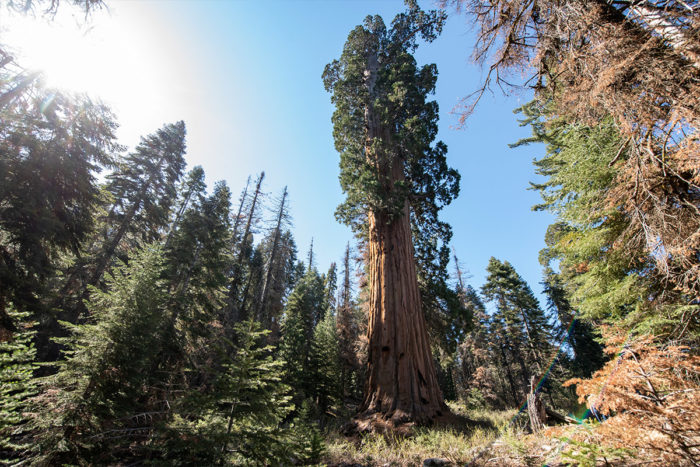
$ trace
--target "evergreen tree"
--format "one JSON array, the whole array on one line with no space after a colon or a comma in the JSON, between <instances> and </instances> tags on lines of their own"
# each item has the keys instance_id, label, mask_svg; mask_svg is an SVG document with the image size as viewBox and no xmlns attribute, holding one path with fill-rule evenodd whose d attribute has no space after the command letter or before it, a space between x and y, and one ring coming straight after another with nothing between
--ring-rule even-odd
<instances>
[{"instance_id":1,"label":"evergreen tree","mask_svg":"<svg viewBox=\"0 0 700 467\"><path fill-rule=\"evenodd\" d=\"M521 395L529 391L530 378L534 376L539 377L544 374L552 349L550 341L550 327L546 317L529 287L510 264L491 257L487 270L488 274L486 282L482 288L482 293L487 301L492 302L495 306L490 328L502 367L505 371L513 404L517 406L520 402Z\"/></svg>"},{"instance_id":2,"label":"evergreen tree","mask_svg":"<svg viewBox=\"0 0 700 467\"><path fill-rule=\"evenodd\" d=\"M323 280L314 267L308 270L305 276L299 281L287 300L281 332L282 337L279 348L280 356L287 364L286 376L285 380L296 392L294 400L299 407L304 399L313 397L316 392L315 388L316 382L313 375L312 366L312 346L315 328L319 318L324 315L325 297Z\"/></svg>"},{"instance_id":3,"label":"evergreen tree","mask_svg":"<svg viewBox=\"0 0 700 467\"><path fill-rule=\"evenodd\" d=\"M283 423L293 407L290 402L289 387L282 383L284 361L273 359L271 347L265 344L267 331L262 330L256 322L251 320L235 325L236 346L233 353L216 377L210 388L203 392L194 392L180 401L179 410L180 414L172 419L167 428L170 432L165 450L169 459L183 464L214 465L218 463L229 465L283 465L293 463L292 459L299 458L304 446Z\"/></svg>"},{"instance_id":4,"label":"evergreen tree","mask_svg":"<svg viewBox=\"0 0 700 467\"><path fill-rule=\"evenodd\" d=\"M176 183L180 178L185 165L185 124L181 121L174 124L166 125L153 134L143 138L135 150L120 162L116 171L108 176L107 190L114 196L115 203L112 207L107 220L107 226L113 233L106 233L103 244L98 253L95 268L86 284L96 285L116 253L119 245L127 233L131 233L136 241L152 242L158 239L167 223L172 205L176 197Z\"/></svg>"},{"instance_id":5,"label":"evergreen tree","mask_svg":"<svg viewBox=\"0 0 700 467\"><path fill-rule=\"evenodd\" d=\"M343 259L342 284L338 294L336 319L339 353L341 364L341 385L343 398L354 396L356 392L354 388L360 387L358 371L360 367L357 354L357 346L359 338L359 328L356 305L353 299L353 290L351 277L353 273L350 251L350 245L348 242Z\"/></svg>"},{"instance_id":6,"label":"evergreen tree","mask_svg":"<svg viewBox=\"0 0 700 467\"><path fill-rule=\"evenodd\" d=\"M163 281L161 254L157 248L146 247L126 265L119 266L108 280L108 292L94 288L88 305L92 319L84 324L70 325L71 335L62 341L66 346L66 359L58 364L59 372L41 382L41 393L35 401L36 418L31 422L35 437L33 462L44 465L81 464L106 464L144 455L146 448L141 443L148 440L155 429L154 423L167 416L168 401L162 397L162 375L152 373L167 320L165 312L168 295Z\"/></svg>"},{"instance_id":7,"label":"evergreen tree","mask_svg":"<svg viewBox=\"0 0 700 467\"><path fill-rule=\"evenodd\" d=\"M168 247L173 234L180 224L183 216L192 203L196 203L206 187L204 179L205 177L204 172L201 166L196 166L188 173L186 178L182 183L178 193L179 200L178 207L175 212L174 217L170 225L170 230L166 242L166 248Z\"/></svg>"},{"instance_id":8,"label":"evergreen tree","mask_svg":"<svg viewBox=\"0 0 700 467\"><path fill-rule=\"evenodd\" d=\"M80 301L86 297L88 286L95 286L99 284L104 273L115 259L128 260L127 250L138 246L140 242L152 242L159 239L168 223L171 209L177 194L176 184L184 170L185 136L184 122L166 125L151 135L144 137L134 151L120 160L115 171L107 176L106 192L111 196L112 204L103 222L101 231L89 249L87 258L78 261L66 279L57 299L52 305L62 307L62 318L74 323L84 310ZM71 298L75 299L75 303L71 303Z\"/></svg>"},{"instance_id":9,"label":"evergreen tree","mask_svg":"<svg viewBox=\"0 0 700 467\"><path fill-rule=\"evenodd\" d=\"M558 317L559 323L558 336L559 340L565 339L573 353L572 372L575 377L590 377L593 372L601 368L604 363L604 356L602 346L597 342L592 325L588 322L578 319L569 301L559 274L546 267L544 271L544 292L547 297L549 311Z\"/></svg>"},{"instance_id":10,"label":"evergreen tree","mask_svg":"<svg viewBox=\"0 0 700 467\"><path fill-rule=\"evenodd\" d=\"M374 414L400 423L409 420L429 422L446 410L438 385L422 309L415 256L431 259L436 256L425 252L436 247L435 242L423 237L431 234L445 241L446 225L436 223L438 211L458 194L458 174L447 166L445 160L446 146L442 143L433 144L437 131L437 104L425 98L434 91L437 73L434 64L418 68L412 53L416 49L418 36L430 42L440 33L445 16L436 12L423 13L412 0L407 12L396 17L388 29L379 16L367 17L363 25L351 31L340 58L327 65L323 75L324 84L336 108L333 118L336 148L341 154L341 185L347 197L337 211L337 218L350 226L368 242L368 272L370 292L369 362L367 394L361 410L368 416Z\"/></svg>"},{"instance_id":11,"label":"evergreen tree","mask_svg":"<svg viewBox=\"0 0 700 467\"><path fill-rule=\"evenodd\" d=\"M331 313L335 315L336 311L336 302L337 280L337 267L335 262L332 262L327 272L324 277L325 291L325 295L326 309Z\"/></svg>"},{"instance_id":12,"label":"evergreen tree","mask_svg":"<svg viewBox=\"0 0 700 467\"><path fill-rule=\"evenodd\" d=\"M201 192L194 194L191 208L184 212L180 226L171 236L171 240L164 253L165 267L164 275L169 291L170 326L163 345L164 352L171 354L170 358L179 358L191 374L197 374L189 366L201 359L212 358L212 350L208 348L217 333L212 330L214 323L224 318L220 314L225 301L226 272L230 266L229 238L230 232L230 191L224 182L217 182L211 195L207 197ZM161 360L166 363L170 357L165 354ZM176 355L185 351L187 355Z\"/></svg>"},{"instance_id":13,"label":"evergreen tree","mask_svg":"<svg viewBox=\"0 0 700 467\"><path fill-rule=\"evenodd\" d=\"M342 394L339 346L335 314L329 309L325 316L314 329L314 333L311 352L311 360L310 365L312 370L314 383L313 390L313 396L317 405L322 421L326 412L337 413Z\"/></svg>"},{"instance_id":14,"label":"evergreen tree","mask_svg":"<svg viewBox=\"0 0 700 467\"><path fill-rule=\"evenodd\" d=\"M550 106L534 102L521 109L525 117L524 124L530 124L534 136L521 142L541 141L547 144L547 154L535 162L537 173L546 177L545 182L532 186L541 192L544 201L534 209L548 210L557 216L557 222L549 228L546 237L547 248L541 252L541 262L545 265L558 261L559 276L572 307L578 311L577 316L589 321L623 324L626 328L666 335L685 332L697 333L696 315L700 309L681 288L669 286L667 270L659 268L656 256L666 254L662 243L654 253L647 250L645 236L641 235L622 203L610 204L608 198L610 192L619 188L618 169L610 162L618 158L635 158L632 149L623 147L619 128L609 117L594 126L573 125L554 115Z\"/></svg>"},{"instance_id":15,"label":"evergreen tree","mask_svg":"<svg viewBox=\"0 0 700 467\"><path fill-rule=\"evenodd\" d=\"M19 311L31 311L39 321L46 321L41 311L55 279L56 270L61 267L61 255L77 254L94 227L94 215L101 198L96 176L102 168L114 166L114 153L120 150L114 135L117 125L109 109L86 98L45 90L38 82L30 81L21 91L8 89L13 83L4 79L5 70L0 66L0 94L9 99L9 92L21 92L0 107L0 284L0 328L11 330L15 328L5 311L10 302Z\"/></svg>"},{"instance_id":16,"label":"evergreen tree","mask_svg":"<svg viewBox=\"0 0 700 467\"><path fill-rule=\"evenodd\" d=\"M28 399L36 393L36 384L33 373L36 368L35 360L36 352L32 342L34 333L27 322L29 314L9 310L8 315L16 325L16 332L10 337L6 331L0 338L0 463L10 465L26 456L29 446L27 442L24 430L27 419L25 414L28 404Z\"/></svg>"},{"instance_id":17,"label":"evergreen tree","mask_svg":"<svg viewBox=\"0 0 700 467\"><path fill-rule=\"evenodd\" d=\"M250 266L254 258L258 264L262 261L260 252L254 257L253 239L252 234L259 220L259 210L263 195L262 188L265 173L261 172L256 182L255 189L250 197L250 201L246 202L247 198L247 185L242 197L238 216L235 223L232 237L234 256L234 261L231 269L226 310L226 324L232 330L233 323L245 321L241 309L247 306L247 298L252 280ZM239 239L238 230L241 219L240 212L245 208L246 212L244 226ZM246 283L243 293L240 287ZM259 268L255 268L257 274Z\"/></svg>"},{"instance_id":18,"label":"evergreen tree","mask_svg":"<svg viewBox=\"0 0 700 467\"><path fill-rule=\"evenodd\" d=\"M276 213L275 225L272 229L268 256L267 254L266 269L260 300L257 306L257 315L260 322L269 329L274 320L279 318L278 307L272 305L275 302L279 303L280 296L279 293L284 289L283 285L286 279L287 272L284 268L286 256L289 252L286 246L283 236L285 228L289 225L288 200L288 194L286 186L277 206ZM276 300L270 300L271 295L275 295Z\"/></svg>"}]
</instances>

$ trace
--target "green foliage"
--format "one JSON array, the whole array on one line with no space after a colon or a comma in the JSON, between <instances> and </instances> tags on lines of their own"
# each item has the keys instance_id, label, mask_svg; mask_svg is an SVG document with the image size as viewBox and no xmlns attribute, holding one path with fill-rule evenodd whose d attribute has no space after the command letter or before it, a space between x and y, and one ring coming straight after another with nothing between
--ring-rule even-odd
<instances>
[{"instance_id":1,"label":"green foliage","mask_svg":"<svg viewBox=\"0 0 700 467\"><path fill-rule=\"evenodd\" d=\"M440 34L446 17L443 12L434 11L424 12L411 0L406 12L396 16L388 28L379 16L368 16L363 24L350 32L340 58L328 64L323 73L324 84L336 109L333 116L335 146L340 154L340 183L346 198L336 211L337 219L350 226L361 238L367 235L367 212L386 215L390 220L408 214L411 221L413 242L423 306L433 336L446 349L453 349L472 319L461 306L455 292L447 286L448 245L452 235L451 227L438 219L438 212L459 194L459 173L446 165L447 146L441 142L434 143L437 136L438 104L427 100L428 95L434 93L438 71L434 64L418 66L412 54L417 47L419 37L429 43Z\"/></svg>"},{"instance_id":2,"label":"green foliage","mask_svg":"<svg viewBox=\"0 0 700 467\"><path fill-rule=\"evenodd\" d=\"M622 448L613 448L604 446L595 440L591 442L574 439L567 437L562 437L560 440L567 444L561 453L561 459L565 465L584 467L594 467L598 466L601 458L606 465L611 461L623 461L630 458L633 450ZM589 430L594 427L585 427Z\"/></svg>"},{"instance_id":3,"label":"green foliage","mask_svg":"<svg viewBox=\"0 0 700 467\"><path fill-rule=\"evenodd\" d=\"M601 368L604 362L604 356L602 347L596 340L597 336L592 326L589 322L578 319L568 299L559 274L553 272L550 267L545 267L544 276L544 292L547 297L549 311L558 317L559 324L556 335L558 341L563 342L573 353L574 358L570 365L573 376L590 377L593 372Z\"/></svg>"},{"instance_id":4,"label":"green foliage","mask_svg":"<svg viewBox=\"0 0 700 467\"><path fill-rule=\"evenodd\" d=\"M315 395L315 387L314 372L312 366L314 331L318 322L325 314L325 289L323 280L314 267L308 270L302 279L298 283L288 298L281 332L282 336L279 348L280 357L288 363L286 371L286 381L295 391L295 402L299 404L306 398Z\"/></svg>"},{"instance_id":5,"label":"green foliage","mask_svg":"<svg viewBox=\"0 0 700 467\"><path fill-rule=\"evenodd\" d=\"M167 401L149 399L147 392L154 398L160 396L157 390L161 376L152 373L165 323L167 295L162 280L162 260L159 248L146 247L127 265L120 265L108 281L109 292L94 289L88 305L90 320L84 324L72 325L65 323L71 331L70 337L61 340L66 347L66 359L58 364L59 372L44 379L41 384L41 393L35 401L33 410L38 413L32 423L36 438L34 446L35 462L56 465L67 463L102 464L129 456L134 443L145 438L152 430L150 424L142 425L138 414L143 413L143 421L151 421L161 416Z\"/></svg>"},{"instance_id":6,"label":"green foliage","mask_svg":"<svg viewBox=\"0 0 700 467\"><path fill-rule=\"evenodd\" d=\"M94 215L101 196L95 176L104 168L114 166L113 153L121 149L115 142L116 121L108 108L87 98L45 90L33 76L12 76L6 68L0 67L0 192L0 307L0 326L10 330L14 326L5 314L5 307L10 300L18 311L31 311L38 318L42 301L48 293L48 280L54 276L62 254L75 253L94 228Z\"/></svg>"},{"instance_id":7,"label":"green foliage","mask_svg":"<svg viewBox=\"0 0 700 467\"><path fill-rule=\"evenodd\" d=\"M492 369L488 371L489 364L483 363L482 373L500 373L508 389L504 394L508 394L514 407L520 405L524 393L529 392L531 376L538 379L544 374L554 350L551 342L552 331L547 318L530 288L510 263L491 258L487 270L487 281L482 288L482 293L486 301L493 303L495 310L488 323L489 335L489 352L492 359L499 363ZM482 349L483 343L475 348Z\"/></svg>"},{"instance_id":8,"label":"green foliage","mask_svg":"<svg viewBox=\"0 0 700 467\"><path fill-rule=\"evenodd\" d=\"M181 413L169 423L168 430L173 430L167 450L169 459L181 462L189 458L199 465L212 465L218 462L236 465L279 465L290 464L293 457L297 455L297 441L289 428L284 426L284 421L293 408L289 394L290 388L282 382L284 362L273 358L272 348L264 342L269 331L261 330L258 323L251 320L235 325L236 346L233 354L215 378L210 388L203 393L193 392L182 400L177 411Z\"/></svg>"},{"instance_id":9,"label":"green foliage","mask_svg":"<svg viewBox=\"0 0 700 467\"><path fill-rule=\"evenodd\" d=\"M4 336L0 344L0 463L11 463L10 459L20 458L29 447L24 436L28 399L36 393L36 383L32 374L36 368L35 360L36 352L32 340L35 331L31 330L32 323L26 323L29 313L23 313L12 310L7 314L16 324L19 330L10 336Z\"/></svg>"},{"instance_id":10,"label":"green foliage","mask_svg":"<svg viewBox=\"0 0 700 467\"><path fill-rule=\"evenodd\" d=\"M331 410L336 412L342 396L340 359L339 348L339 341L337 333L336 316L327 312L325 318L315 327L311 355L311 364L314 382L313 391L320 411L322 415Z\"/></svg>"},{"instance_id":11,"label":"green foliage","mask_svg":"<svg viewBox=\"0 0 700 467\"><path fill-rule=\"evenodd\" d=\"M171 208L177 196L176 183L180 178L185 165L184 157L185 151L185 124L181 121L176 123L165 125L154 133L143 138L135 150L120 160L115 171L107 177L107 189L113 196L117 203L111 209L109 222L121 225L128 224L128 230L134 233L137 239L143 241L152 241L159 237L160 231L167 223Z\"/></svg>"},{"instance_id":12,"label":"green foliage","mask_svg":"<svg viewBox=\"0 0 700 467\"><path fill-rule=\"evenodd\" d=\"M189 332L194 332L194 327L208 324L223 304L223 289L227 281L225 273L230 265L229 245L230 239L230 191L224 182L218 182L210 196L205 197L202 187L200 192L192 192L190 206L181 216L181 220L169 236L164 253L165 267L164 276L168 282L168 287L171 293L171 306L177 309L177 318L186 321L185 326Z\"/></svg>"},{"instance_id":13,"label":"green foliage","mask_svg":"<svg viewBox=\"0 0 700 467\"><path fill-rule=\"evenodd\" d=\"M672 332L684 313L688 313L687 298L665 286L664 272L657 269L654 254L663 255L663 251L647 253L645 236L636 230L622 205L613 205L608 200L621 175L613 161L633 157L623 143L619 130L611 118L604 119L592 127L569 123L557 117L550 105L533 102L519 109L525 116L523 123L532 126L533 137L520 143L545 142L547 154L535 162L536 172L546 178L546 182L532 185L541 193L544 202L534 208L549 210L557 216L557 222L550 226L545 239L547 246L541 253L541 262L545 266L557 261L561 273L558 277L572 309L577 310L577 316L589 321L623 323L627 328L663 334Z\"/></svg>"}]
</instances>

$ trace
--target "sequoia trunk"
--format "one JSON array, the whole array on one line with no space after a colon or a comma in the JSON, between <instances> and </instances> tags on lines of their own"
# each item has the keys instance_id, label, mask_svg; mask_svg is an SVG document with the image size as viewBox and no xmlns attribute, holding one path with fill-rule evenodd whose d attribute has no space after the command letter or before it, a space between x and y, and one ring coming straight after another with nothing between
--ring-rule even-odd
<instances>
[{"instance_id":1,"label":"sequoia trunk","mask_svg":"<svg viewBox=\"0 0 700 467\"><path fill-rule=\"evenodd\" d=\"M364 417L376 415L395 424L410 422L428 424L447 411L438 383L429 343L425 319L422 310L412 237L410 212L408 200L404 199L402 208L398 213L394 209L370 208L367 213L368 229L369 322L368 327L368 378L365 398L361 410ZM403 157L398 146L392 146L392 127L382 120L373 103L381 92L377 89L379 62L377 54L370 54L364 74L365 84L370 98L364 112L366 131L365 154L368 162L376 172L377 178L389 200L397 199L396 187L405 181Z\"/></svg>"},{"instance_id":2,"label":"sequoia trunk","mask_svg":"<svg viewBox=\"0 0 700 467\"><path fill-rule=\"evenodd\" d=\"M408 207L404 207L404 216L391 221L381 214L369 213L369 263L368 267L370 292L369 315L369 351L368 386L363 407L365 414L379 412L386 418L398 422L413 421L427 423L443 413L444 405L438 384L429 344L425 320L422 313L411 235Z\"/></svg>"},{"instance_id":3,"label":"sequoia trunk","mask_svg":"<svg viewBox=\"0 0 700 467\"><path fill-rule=\"evenodd\" d=\"M429 343L425 319L423 315L415 262L408 201L404 201L402 212L397 216L384 211L368 210L368 274L369 278L368 375L367 390L361 411L366 415L378 413L385 419L398 423L413 421L423 424L430 422L446 410L438 384ZM404 181L403 159L372 149L371 142L380 137L386 141L391 139L389 131L381 126L369 106L365 112L368 134L366 153L389 193L396 182ZM372 59L366 74L370 95L374 90L376 75L376 60Z\"/></svg>"}]
</instances>

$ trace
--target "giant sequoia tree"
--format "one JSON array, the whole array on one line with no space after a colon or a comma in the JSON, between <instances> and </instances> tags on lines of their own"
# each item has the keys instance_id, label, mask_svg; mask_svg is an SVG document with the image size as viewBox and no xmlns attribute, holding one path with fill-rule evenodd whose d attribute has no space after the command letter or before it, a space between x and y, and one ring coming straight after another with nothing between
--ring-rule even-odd
<instances>
[{"instance_id":1,"label":"giant sequoia tree","mask_svg":"<svg viewBox=\"0 0 700 467\"><path fill-rule=\"evenodd\" d=\"M438 385L422 308L415 256L414 242L423 245L430 244L422 236L432 233L435 249L438 241L449 238L449 226L437 222L437 212L458 194L458 174L447 166L445 160L446 146L440 142L433 144L437 131L438 106L425 98L435 90L437 71L435 65L418 66L412 54L417 46L417 37L432 42L440 32L445 18L441 13L421 11L414 2L410 2L408 11L397 16L388 29L379 16L368 16L363 24L351 31L340 58L327 65L323 77L326 89L331 93L336 109L333 118L336 149L340 152L341 185L348 198L337 210L337 217L364 238L368 244L367 269L369 281L369 359L367 392L361 409L366 417L373 415L397 423L412 420L423 423L429 422L446 410Z\"/></svg>"}]
</instances>

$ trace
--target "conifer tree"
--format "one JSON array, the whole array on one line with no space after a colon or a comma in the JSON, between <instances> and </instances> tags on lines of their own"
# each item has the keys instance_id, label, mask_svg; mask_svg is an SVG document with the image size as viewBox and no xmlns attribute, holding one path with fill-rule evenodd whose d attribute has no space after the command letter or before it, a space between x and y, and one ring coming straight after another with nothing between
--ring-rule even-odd
<instances>
[{"instance_id":1,"label":"conifer tree","mask_svg":"<svg viewBox=\"0 0 700 467\"><path fill-rule=\"evenodd\" d=\"M573 353L572 372L575 377L590 377L593 372L601 368L604 363L604 356L602 346L597 342L591 323L578 318L569 301L559 274L552 271L549 267L545 267L544 274L544 292L547 297L548 307L559 319L559 328L558 337L561 342L564 338Z\"/></svg>"},{"instance_id":2,"label":"conifer tree","mask_svg":"<svg viewBox=\"0 0 700 467\"><path fill-rule=\"evenodd\" d=\"M491 334L491 320L481 299L474 288L464 283L456 256L455 261L457 266L458 284L457 291L463 306L473 317L473 323L470 330L465 336L457 350L455 383L457 394L468 406L474 407L485 404L495 407L502 407L507 395L503 393L495 362L501 357L494 350L494 341Z\"/></svg>"},{"instance_id":3,"label":"conifer tree","mask_svg":"<svg viewBox=\"0 0 700 467\"><path fill-rule=\"evenodd\" d=\"M534 102L521 109L525 118L523 123L531 126L534 135L518 144L534 141L547 143L547 154L535 162L537 173L546 177L545 182L532 186L541 192L543 202L534 209L548 210L558 217L548 230L545 239L547 246L540 254L542 264L546 266L558 260L559 275L568 299L580 318L593 322L617 323L638 331L650 331L658 335L697 334L696 317L700 309L683 290L669 282L668 270L658 267L656 255L664 255L662 243L656 253L647 252L645 236L639 234L632 217L625 213L622 204L610 204L607 200L608 193L618 187L618 168L610 162L618 158L636 158L631 148L620 148L623 142L619 127L609 118L593 126L573 125L554 115L548 106Z\"/></svg>"},{"instance_id":4,"label":"conifer tree","mask_svg":"<svg viewBox=\"0 0 700 467\"><path fill-rule=\"evenodd\" d=\"M26 413L28 409L28 399L36 393L36 382L34 378L36 351L32 342L34 332L30 329L31 323L27 322L29 312L21 313L10 309L8 314L17 328L11 337L6 330L0 338L0 463L11 465L25 457L29 447L24 427L27 422Z\"/></svg>"},{"instance_id":5,"label":"conifer tree","mask_svg":"<svg viewBox=\"0 0 700 467\"><path fill-rule=\"evenodd\" d=\"M151 242L159 238L168 221L172 205L176 197L176 183L180 178L185 165L185 124L181 121L174 124L165 125L155 133L142 139L137 148L120 162L117 170L108 176L107 189L115 199L107 223L112 233L107 233L96 259L96 264L87 281L88 286L97 284L112 259L127 232L134 234L137 241Z\"/></svg>"},{"instance_id":6,"label":"conifer tree","mask_svg":"<svg viewBox=\"0 0 700 467\"><path fill-rule=\"evenodd\" d=\"M238 223L240 219L240 213L246 201L247 193L247 186L242 196L241 203L232 238L234 245L234 260L230 280L226 310L227 318L227 323L230 328L234 323L245 321L241 311L245 304L246 298L250 290L251 276L252 271L248 271L246 282L246 271L253 257L253 244L252 233L259 219L258 214L263 195L262 188L265 173L261 172L257 179L250 201L246 206L245 223L239 240L237 236ZM241 297L241 286L247 283L244 292ZM256 263L262 261L258 255Z\"/></svg>"},{"instance_id":7,"label":"conifer tree","mask_svg":"<svg viewBox=\"0 0 700 467\"><path fill-rule=\"evenodd\" d=\"M101 169L113 167L115 154L121 149L115 139L116 123L109 109L84 97L69 96L60 92L50 92L36 82L31 82L15 97L0 107L0 284L0 328L12 330L15 326L4 311L11 301L17 311L31 311L45 323L46 318L39 315L53 284L57 270L62 266L59 260L60 255L76 255L94 228L94 214L100 202L100 192L96 178ZM0 95L12 85L11 80L5 80L5 70L0 65Z\"/></svg>"},{"instance_id":8,"label":"conifer tree","mask_svg":"<svg viewBox=\"0 0 700 467\"><path fill-rule=\"evenodd\" d=\"M167 248L171 240L172 235L179 226L184 214L191 204L197 201L201 194L205 189L204 172L201 166L196 166L188 173L186 179L183 181L179 191L179 201L177 209L174 214L174 218L170 225L170 230L165 245Z\"/></svg>"},{"instance_id":9,"label":"conifer tree","mask_svg":"<svg viewBox=\"0 0 700 467\"><path fill-rule=\"evenodd\" d=\"M93 295L88 305L92 318L88 323L70 326L71 335L64 339L67 358L59 363L59 371L43 381L34 409L36 415L31 425L35 433L33 462L43 465L62 465L68 463L106 464L145 454L144 448L138 444L149 439L154 429L154 422L167 416L168 401L162 398L162 375L152 373L167 320L165 314L167 295L165 286L161 279L162 263L160 251L153 247L146 247L126 265L119 266L109 280L107 293L93 288ZM141 417L137 414L149 414Z\"/></svg>"},{"instance_id":10,"label":"conifer tree","mask_svg":"<svg viewBox=\"0 0 700 467\"><path fill-rule=\"evenodd\" d=\"M169 306L170 314L170 326L164 347L175 345L175 351L188 351L187 361L192 362L204 356L211 356L211 350L206 348L213 338L211 327L214 322L223 318L220 314L221 308L224 304L224 292L227 281L226 273L230 265L229 243L230 227L230 190L224 182L218 182L210 196L204 198L204 192L196 193L191 207L183 215L180 227L172 236L172 240L164 253L165 269L164 274L170 294ZM204 343L196 342L204 338Z\"/></svg>"},{"instance_id":11,"label":"conifer tree","mask_svg":"<svg viewBox=\"0 0 700 467\"><path fill-rule=\"evenodd\" d=\"M249 320L235 325L236 344L230 357L221 356L226 361L209 386L199 391L194 391L180 400L178 408L180 415L173 418L165 430L169 433L164 449L171 461L205 465L263 465L292 463L293 458L299 459L304 446L283 423L293 408L290 402L289 389L282 381L284 362L273 358L271 346L266 345L266 333L256 322Z\"/></svg>"},{"instance_id":12,"label":"conifer tree","mask_svg":"<svg viewBox=\"0 0 700 467\"><path fill-rule=\"evenodd\" d=\"M348 197L337 211L337 218L350 226L368 242L368 267L370 302L368 390L361 411L368 416L376 415L400 423L406 421L429 422L446 410L438 385L423 314L415 256L431 258L425 251L436 247L424 236L433 234L444 240L449 229L443 224L436 224L438 210L455 197L458 189L458 174L448 167L445 160L446 146L442 143L433 144L437 131L437 104L425 98L434 91L437 72L434 64L419 68L411 54L417 46L418 36L430 42L440 33L445 16L436 12L422 12L415 2L410 2L408 11L397 16L388 29L379 16L369 17L350 33L341 57L327 65L323 75L324 84L336 108L333 118L336 148L341 154L341 186ZM411 230L411 220L419 228Z\"/></svg>"},{"instance_id":13,"label":"conifer tree","mask_svg":"<svg viewBox=\"0 0 700 467\"><path fill-rule=\"evenodd\" d=\"M287 362L286 381L296 391L295 402L299 407L303 400L315 394L315 383L312 368L312 344L317 320L324 315L325 297L323 280L314 267L313 269L308 269L305 276L299 281L287 300L281 332L282 337L279 347L280 357Z\"/></svg>"},{"instance_id":14,"label":"conifer tree","mask_svg":"<svg viewBox=\"0 0 700 467\"><path fill-rule=\"evenodd\" d=\"M336 317L332 310L328 310L325 316L315 327L311 352L311 360L310 364L313 374L314 385L312 394L318 407L322 421L326 413L332 410L337 411L342 394L339 344L337 332Z\"/></svg>"},{"instance_id":15,"label":"conifer tree","mask_svg":"<svg viewBox=\"0 0 700 467\"><path fill-rule=\"evenodd\" d=\"M337 267L335 262L332 262L327 272L324 277L325 291L325 295L326 309L335 315L336 311L336 302L337 280Z\"/></svg>"},{"instance_id":16,"label":"conifer tree","mask_svg":"<svg viewBox=\"0 0 700 467\"><path fill-rule=\"evenodd\" d=\"M341 385L344 397L355 395L352 387L356 388L360 386L356 380L353 385L353 379L357 379L357 372L360 366L358 361L356 348L359 335L359 327L356 318L355 304L353 300L353 293L351 277L353 273L350 250L350 245L348 242L343 259L342 284L338 294L336 320L340 362L341 360Z\"/></svg>"},{"instance_id":17,"label":"conifer tree","mask_svg":"<svg viewBox=\"0 0 700 467\"><path fill-rule=\"evenodd\" d=\"M265 266L266 270L260 299L256 309L258 320L265 326L269 328L271 326L273 319L279 317L274 314L269 300L271 291L273 288L279 289L279 283L283 282L286 274L283 267L286 253L282 236L285 229L289 224L288 201L288 196L287 187L285 187L276 210L276 221L271 234L272 240Z\"/></svg>"},{"instance_id":18,"label":"conifer tree","mask_svg":"<svg viewBox=\"0 0 700 467\"><path fill-rule=\"evenodd\" d=\"M83 311L81 300L87 297L88 286L98 285L104 273L116 258L126 260L127 242L132 247L142 242L153 242L160 238L168 224L171 208L177 196L177 184L185 165L185 125L183 121L163 126L153 134L143 137L135 150L118 162L116 170L107 177L106 191L111 197L112 203L99 233L89 248L89 256L76 263L67 277L53 305L62 308L62 318L74 323Z\"/></svg>"}]
</instances>

